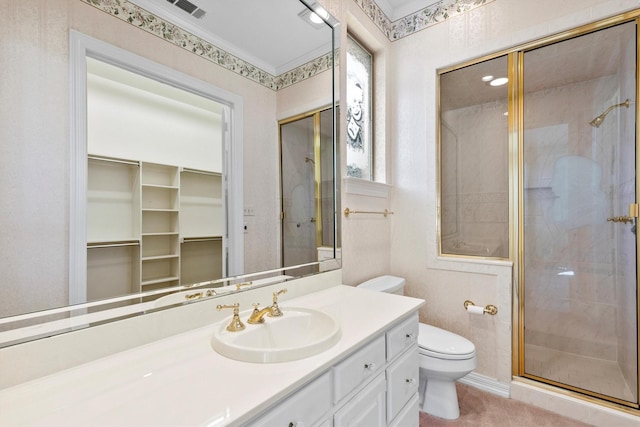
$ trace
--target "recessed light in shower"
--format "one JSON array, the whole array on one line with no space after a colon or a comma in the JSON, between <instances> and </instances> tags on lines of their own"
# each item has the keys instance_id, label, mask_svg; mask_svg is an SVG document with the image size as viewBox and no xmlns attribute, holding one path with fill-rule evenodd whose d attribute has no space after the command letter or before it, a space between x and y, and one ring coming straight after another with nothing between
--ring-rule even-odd
<instances>
[{"instance_id":1,"label":"recessed light in shower","mask_svg":"<svg viewBox=\"0 0 640 427\"><path fill-rule=\"evenodd\" d=\"M486 83L491 81L495 78L494 77L493 75L486 75L481 78L482 81Z\"/></svg>"},{"instance_id":2,"label":"recessed light in shower","mask_svg":"<svg viewBox=\"0 0 640 427\"><path fill-rule=\"evenodd\" d=\"M490 81L489 84L489 85L494 86L494 87L503 85L507 83L508 82L508 78L504 77L499 77L501 78L496 78Z\"/></svg>"}]
</instances>

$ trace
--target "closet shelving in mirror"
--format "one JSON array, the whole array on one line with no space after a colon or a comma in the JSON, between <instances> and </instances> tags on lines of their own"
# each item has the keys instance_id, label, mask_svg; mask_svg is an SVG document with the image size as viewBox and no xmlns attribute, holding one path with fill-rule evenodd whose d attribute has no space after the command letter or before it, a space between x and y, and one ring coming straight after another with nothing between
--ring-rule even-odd
<instances>
[{"instance_id":1,"label":"closet shelving in mirror","mask_svg":"<svg viewBox=\"0 0 640 427\"><path fill-rule=\"evenodd\" d=\"M180 246L176 243L179 236L179 204L180 176L178 167L142 162L141 183L141 219L142 241L141 278L141 291L154 288L179 285L180 277Z\"/></svg>"},{"instance_id":2,"label":"closet shelving in mirror","mask_svg":"<svg viewBox=\"0 0 640 427\"><path fill-rule=\"evenodd\" d=\"M91 155L88 162L89 172L87 206L88 228L87 251L87 297L89 301L99 298L111 297L131 292L145 292L223 277L224 271L222 258L224 219L222 201L222 176L219 172L198 170L143 161L110 158ZM113 282L119 282L119 287L114 287Z\"/></svg>"}]
</instances>

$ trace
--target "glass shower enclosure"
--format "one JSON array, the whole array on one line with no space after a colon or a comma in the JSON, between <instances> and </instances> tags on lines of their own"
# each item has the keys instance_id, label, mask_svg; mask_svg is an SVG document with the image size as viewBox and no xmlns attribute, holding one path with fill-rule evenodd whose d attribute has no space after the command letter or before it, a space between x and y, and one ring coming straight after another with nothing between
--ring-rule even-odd
<instances>
[{"instance_id":1,"label":"glass shower enclosure","mask_svg":"<svg viewBox=\"0 0 640 427\"><path fill-rule=\"evenodd\" d=\"M615 402L638 407L638 355L637 272L636 131L637 67L636 22L632 21L522 52L522 189L523 228L522 237L523 340L521 347L523 376Z\"/></svg>"}]
</instances>

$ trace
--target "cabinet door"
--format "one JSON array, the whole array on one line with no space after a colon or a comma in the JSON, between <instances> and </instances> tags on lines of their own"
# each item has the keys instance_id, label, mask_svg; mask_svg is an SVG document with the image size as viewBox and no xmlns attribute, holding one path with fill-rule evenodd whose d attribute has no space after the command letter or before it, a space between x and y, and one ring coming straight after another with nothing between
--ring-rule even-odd
<instances>
[{"instance_id":1,"label":"cabinet door","mask_svg":"<svg viewBox=\"0 0 640 427\"><path fill-rule=\"evenodd\" d=\"M281 426L285 427L292 426L312 426L322 418L329 410L331 406L331 377L329 372L327 372L276 406L265 414L258 417L247 425L253 426L276 427Z\"/></svg>"},{"instance_id":2,"label":"cabinet door","mask_svg":"<svg viewBox=\"0 0 640 427\"><path fill-rule=\"evenodd\" d=\"M392 365L387 368L387 383L388 388L387 397L387 416L388 422L391 422L410 399L417 395L419 380L419 359L418 348L416 344L397 359Z\"/></svg>"},{"instance_id":3,"label":"cabinet door","mask_svg":"<svg viewBox=\"0 0 640 427\"><path fill-rule=\"evenodd\" d=\"M359 426L375 427L376 426L386 426L386 409L385 396L386 382L383 374L380 374L360 393L353 398L334 415L334 427Z\"/></svg>"},{"instance_id":4,"label":"cabinet door","mask_svg":"<svg viewBox=\"0 0 640 427\"><path fill-rule=\"evenodd\" d=\"M417 393L405 406L398 415L388 427L419 427L419 398Z\"/></svg>"}]
</instances>

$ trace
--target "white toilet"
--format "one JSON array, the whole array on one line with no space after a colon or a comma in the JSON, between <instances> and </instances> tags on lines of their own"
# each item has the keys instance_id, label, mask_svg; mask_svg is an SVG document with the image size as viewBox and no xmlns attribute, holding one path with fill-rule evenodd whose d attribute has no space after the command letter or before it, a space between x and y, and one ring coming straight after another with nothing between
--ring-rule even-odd
<instances>
[{"instance_id":1,"label":"white toilet","mask_svg":"<svg viewBox=\"0 0 640 427\"><path fill-rule=\"evenodd\" d=\"M444 419L455 419L459 417L459 408L455 382L475 369L477 365L475 347L472 342L458 335L430 325L419 323L419 330L418 343L420 366L420 386L419 391L422 411ZM387 275L374 278L359 285L357 287L378 291L403 295L405 282L403 278Z\"/></svg>"}]
</instances>

